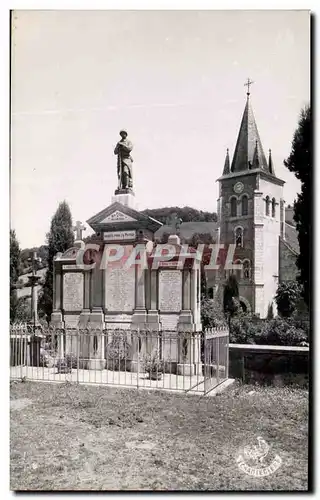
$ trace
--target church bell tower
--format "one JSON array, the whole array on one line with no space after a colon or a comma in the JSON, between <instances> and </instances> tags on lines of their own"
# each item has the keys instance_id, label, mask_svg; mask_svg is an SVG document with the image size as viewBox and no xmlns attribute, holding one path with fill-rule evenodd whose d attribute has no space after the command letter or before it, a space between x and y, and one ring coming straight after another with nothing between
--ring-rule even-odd
<instances>
[{"instance_id":1,"label":"church bell tower","mask_svg":"<svg viewBox=\"0 0 320 500\"><path fill-rule=\"evenodd\" d=\"M224 244L226 249L231 243L236 245L233 263L239 265L241 269L224 271L224 280L231 273L236 275L239 286L240 301L243 308L263 318L267 317L271 309L275 312L274 298L278 285L279 263L279 240L284 207L283 194L284 181L276 177L272 159L271 149L267 160L264 152L251 105L250 92L250 86L253 82L248 79L247 84L247 98L233 157L230 163L229 151L227 150L223 173L219 180L219 192L218 207L220 234L220 243Z\"/></svg>"}]
</instances>

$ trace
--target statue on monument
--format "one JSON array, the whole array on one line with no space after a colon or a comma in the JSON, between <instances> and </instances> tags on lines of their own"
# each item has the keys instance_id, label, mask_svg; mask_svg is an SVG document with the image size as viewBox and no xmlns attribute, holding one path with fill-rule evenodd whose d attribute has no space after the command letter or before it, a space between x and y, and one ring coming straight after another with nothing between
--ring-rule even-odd
<instances>
[{"instance_id":1,"label":"statue on monument","mask_svg":"<svg viewBox=\"0 0 320 500\"><path fill-rule=\"evenodd\" d=\"M127 131L122 129L120 132L121 140L117 144L115 148L114 153L118 157L117 162L118 186L118 190L132 190L133 185L132 170L132 166L133 160L130 154L133 148L132 142L127 139Z\"/></svg>"}]
</instances>

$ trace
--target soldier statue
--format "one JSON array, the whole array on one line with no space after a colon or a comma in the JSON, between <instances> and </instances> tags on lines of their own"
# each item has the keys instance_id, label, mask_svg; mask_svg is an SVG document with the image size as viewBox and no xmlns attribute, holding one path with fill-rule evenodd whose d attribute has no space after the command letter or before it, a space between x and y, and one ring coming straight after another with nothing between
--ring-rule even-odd
<instances>
[{"instance_id":1,"label":"soldier statue","mask_svg":"<svg viewBox=\"0 0 320 500\"><path fill-rule=\"evenodd\" d=\"M114 153L118 158L117 163L118 185L118 190L132 190L133 186L132 170L132 166L133 160L130 154L133 148L132 142L127 139L127 131L122 129L120 132L121 140L117 144L115 148Z\"/></svg>"}]
</instances>

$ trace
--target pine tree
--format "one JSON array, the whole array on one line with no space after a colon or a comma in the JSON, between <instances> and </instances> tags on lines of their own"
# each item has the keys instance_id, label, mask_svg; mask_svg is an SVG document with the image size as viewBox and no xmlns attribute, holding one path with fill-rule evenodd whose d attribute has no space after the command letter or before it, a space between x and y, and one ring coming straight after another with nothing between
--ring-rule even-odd
<instances>
[{"instance_id":1,"label":"pine tree","mask_svg":"<svg viewBox=\"0 0 320 500\"><path fill-rule=\"evenodd\" d=\"M39 302L39 314L46 317L46 319L49 323L53 307L53 263L55 255L59 252L64 252L69 248L73 246L74 238L71 212L69 206L65 200L59 204L58 209L52 218L50 231L47 235L48 251L48 267L45 280Z\"/></svg>"},{"instance_id":2,"label":"pine tree","mask_svg":"<svg viewBox=\"0 0 320 500\"><path fill-rule=\"evenodd\" d=\"M310 249L312 248L311 235L311 197L312 193L311 186L311 150L312 146L311 127L311 110L309 105L301 111L299 122L293 138L291 152L284 164L301 182L301 192L294 204L294 219L298 233L298 238L300 249L300 253L297 259L297 266L300 271L299 281L303 286L303 293L305 302L309 307L310 299Z\"/></svg>"},{"instance_id":3,"label":"pine tree","mask_svg":"<svg viewBox=\"0 0 320 500\"><path fill-rule=\"evenodd\" d=\"M16 313L17 303L18 303L17 296L16 285L19 277L20 259L20 248L19 243L16 236L15 230L10 230L10 322L14 321Z\"/></svg>"}]
</instances>

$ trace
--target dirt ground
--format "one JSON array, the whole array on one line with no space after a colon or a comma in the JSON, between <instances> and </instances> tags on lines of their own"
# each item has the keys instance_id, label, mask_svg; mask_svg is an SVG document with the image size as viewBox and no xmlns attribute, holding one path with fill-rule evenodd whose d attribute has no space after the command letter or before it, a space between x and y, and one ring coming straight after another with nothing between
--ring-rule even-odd
<instances>
[{"instance_id":1,"label":"dirt ground","mask_svg":"<svg viewBox=\"0 0 320 500\"><path fill-rule=\"evenodd\" d=\"M11 490L162 490L225 491L254 490L306 490L308 486L308 392L300 389L274 388L261 388L254 386L234 386L223 394L213 397L203 397L151 391L71 384L24 382L11 382ZM244 447L249 445L249 452L259 450L257 437L261 436L269 448L266 458L253 458L249 464L257 469L270 465L275 457L280 457L281 465L277 470L264 477L257 477L244 472L237 463L237 458L244 453Z\"/></svg>"}]
</instances>

